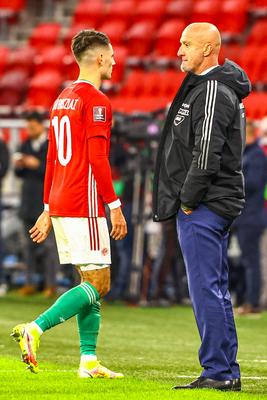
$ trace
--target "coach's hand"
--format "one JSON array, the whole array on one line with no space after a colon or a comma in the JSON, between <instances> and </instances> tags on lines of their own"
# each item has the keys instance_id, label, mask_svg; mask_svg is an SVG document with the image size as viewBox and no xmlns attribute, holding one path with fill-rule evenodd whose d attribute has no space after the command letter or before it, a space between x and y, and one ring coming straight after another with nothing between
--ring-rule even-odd
<instances>
[{"instance_id":1,"label":"coach's hand","mask_svg":"<svg viewBox=\"0 0 267 400\"><path fill-rule=\"evenodd\" d=\"M34 226L29 230L30 236L33 241L34 242L38 243L42 243L47 237L52 227L51 217L49 216L49 212L44 210L37 220Z\"/></svg>"},{"instance_id":2,"label":"coach's hand","mask_svg":"<svg viewBox=\"0 0 267 400\"><path fill-rule=\"evenodd\" d=\"M119 207L114 209L110 210L110 216L112 227L112 229L110 235L113 239L117 240L121 240L124 239L127 233L127 225L125 219L121 210L121 207Z\"/></svg>"}]
</instances>

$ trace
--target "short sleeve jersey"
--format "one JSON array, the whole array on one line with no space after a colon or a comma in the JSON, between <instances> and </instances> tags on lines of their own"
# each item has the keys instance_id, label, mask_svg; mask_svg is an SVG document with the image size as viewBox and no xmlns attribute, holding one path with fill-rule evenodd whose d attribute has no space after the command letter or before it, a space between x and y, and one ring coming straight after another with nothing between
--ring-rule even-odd
<instances>
[{"instance_id":1,"label":"short sleeve jersey","mask_svg":"<svg viewBox=\"0 0 267 400\"><path fill-rule=\"evenodd\" d=\"M49 207L50 215L55 216L82 217L100 217L105 216L104 202L102 197L98 190L98 186L94 177L88 157L88 146L90 146L90 138L103 136L108 140L107 153L109 153L110 134L112 119L111 106L107 97L100 91L87 81L76 81L70 86L63 90L52 106L50 117L50 128L49 139L55 155L53 176L52 183L49 195Z\"/></svg>"}]
</instances>

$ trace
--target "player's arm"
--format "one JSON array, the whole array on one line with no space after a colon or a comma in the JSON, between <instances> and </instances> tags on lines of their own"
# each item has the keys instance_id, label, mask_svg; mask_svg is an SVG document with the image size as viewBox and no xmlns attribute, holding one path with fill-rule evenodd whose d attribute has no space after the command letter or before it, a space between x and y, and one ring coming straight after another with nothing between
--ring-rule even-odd
<instances>
[{"instance_id":1,"label":"player's arm","mask_svg":"<svg viewBox=\"0 0 267 400\"><path fill-rule=\"evenodd\" d=\"M29 231L31 237L34 242L39 243L43 242L47 237L52 227L52 222L49 213L49 197L53 179L55 160L55 155L54 144L51 137L51 130L48 137L48 149L46 163L46 168L44 184L44 210L37 220L34 226Z\"/></svg>"},{"instance_id":2,"label":"player's arm","mask_svg":"<svg viewBox=\"0 0 267 400\"><path fill-rule=\"evenodd\" d=\"M227 138L227 128L233 117L234 104L231 104L230 99L217 85L216 81L211 82L209 81L206 88L196 100L191 111L193 116L193 129L195 133L195 141L193 151L193 159L182 188L180 196L183 210L187 213L198 206L208 190L213 178L219 172L223 148Z\"/></svg>"},{"instance_id":3,"label":"player's arm","mask_svg":"<svg viewBox=\"0 0 267 400\"><path fill-rule=\"evenodd\" d=\"M89 162L92 168L93 174L95 178L99 192L101 195L104 201L109 207L112 226L111 237L117 240L123 239L127 233L127 225L120 206L121 204L114 191L112 180L111 168L108 157L108 139L103 136L95 136L88 139L88 153Z\"/></svg>"}]
</instances>

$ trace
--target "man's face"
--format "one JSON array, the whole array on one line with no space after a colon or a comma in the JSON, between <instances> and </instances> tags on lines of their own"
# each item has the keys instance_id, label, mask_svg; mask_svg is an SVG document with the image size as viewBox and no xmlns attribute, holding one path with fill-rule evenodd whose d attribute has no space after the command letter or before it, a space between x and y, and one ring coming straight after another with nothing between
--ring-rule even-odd
<instances>
[{"instance_id":1,"label":"man's face","mask_svg":"<svg viewBox=\"0 0 267 400\"><path fill-rule=\"evenodd\" d=\"M37 138L44 132L44 128L43 124L38 121L33 119L34 120L28 120L26 124L27 130L29 137L29 138L33 139Z\"/></svg>"},{"instance_id":2,"label":"man's face","mask_svg":"<svg viewBox=\"0 0 267 400\"><path fill-rule=\"evenodd\" d=\"M189 32L186 28L182 34L180 41L181 44L177 54L178 57L181 57L182 62L181 63L181 70L184 72L192 72L197 74L200 70L202 64L204 60L203 49L204 51L203 45L198 39L195 34Z\"/></svg>"},{"instance_id":3,"label":"man's face","mask_svg":"<svg viewBox=\"0 0 267 400\"><path fill-rule=\"evenodd\" d=\"M109 79L107 80L111 79L113 66L115 65L114 54L111 44L109 44L108 47L104 48L102 52L102 61L103 63L101 67L101 78L102 80Z\"/></svg>"}]
</instances>

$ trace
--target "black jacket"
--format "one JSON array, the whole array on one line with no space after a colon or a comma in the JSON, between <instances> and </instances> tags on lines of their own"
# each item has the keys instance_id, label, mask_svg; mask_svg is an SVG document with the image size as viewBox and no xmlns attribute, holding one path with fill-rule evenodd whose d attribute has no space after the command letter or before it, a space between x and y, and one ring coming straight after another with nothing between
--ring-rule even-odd
<instances>
[{"instance_id":1,"label":"black jacket","mask_svg":"<svg viewBox=\"0 0 267 400\"><path fill-rule=\"evenodd\" d=\"M170 108L161 137L155 170L153 198L153 216L155 221L160 221L173 217L177 212L181 203L191 208L195 208L201 203L206 204L210 209L227 218L232 219L239 214L244 205L244 187L242 170L242 155L245 144L245 112L242 99L249 94L251 87L248 77L240 67L227 59L224 65L216 67L206 75L187 74Z\"/></svg>"},{"instance_id":2,"label":"black jacket","mask_svg":"<svg viewBox=\"0 0 267 400\"><path fill-rule=\"evenodd\" d=\"M43 189L45 172L46 162L46 157L48 145L48 141L43 142L39 149L35 150L30 139L27 139L21 146L19 150L21 153L34 156L40 160L40 164L38 168L34 170L27 168L16 168L15 172L17 176L23 179L21 199L20 207L19 212L20 217L25 221L31 222L35 222L36 218L39 216L43 209Z\"/></svg>"}]
</instances>

